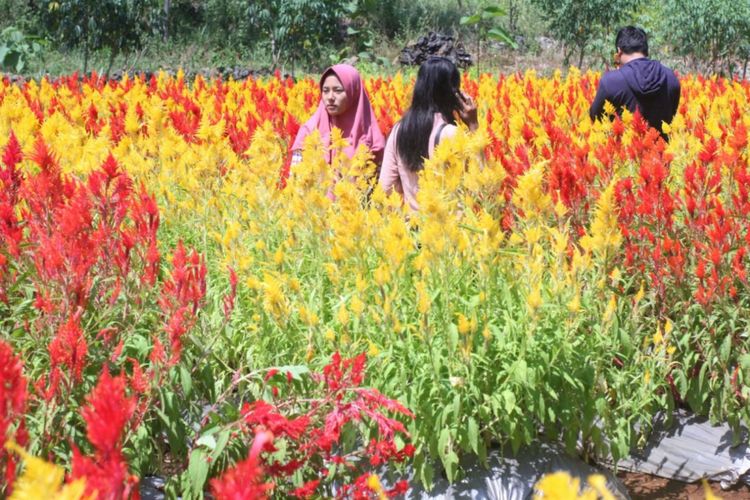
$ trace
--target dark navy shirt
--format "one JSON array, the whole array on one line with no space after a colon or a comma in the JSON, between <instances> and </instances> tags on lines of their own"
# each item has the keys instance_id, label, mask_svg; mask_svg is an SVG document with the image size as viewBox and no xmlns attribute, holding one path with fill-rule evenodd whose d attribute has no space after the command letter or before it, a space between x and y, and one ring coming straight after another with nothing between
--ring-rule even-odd
<instances>
[{"instance_id":1,"label":"dark navy shirt","mask_svg":"<svg viewBox=\"0 0 750 500\"><path fill-rule=\"evenodd\" d=\"M624 108L634 113L637 108L650 126L658 130L666 140L666 135L662 131L662 122L670 123L677 111L680 97L680 84L673 71L657 61L646 58L638 58L627 63L617 70L605 73L600 80L596 95L589 112L592 120L602 117L604 113L604 105L607 100L614 105L619 116Z\"/></svg>"}]
</instances>

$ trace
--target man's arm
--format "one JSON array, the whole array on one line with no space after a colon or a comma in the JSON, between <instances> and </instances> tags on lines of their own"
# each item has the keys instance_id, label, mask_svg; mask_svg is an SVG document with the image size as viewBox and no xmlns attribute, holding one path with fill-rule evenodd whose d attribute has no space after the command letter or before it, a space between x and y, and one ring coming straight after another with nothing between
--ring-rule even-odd
<instances>
[{"instance_id":1,"label":"man's arm","mask_svg":"<svg viewBox=\"0 0 750 500\"><path fill-rule=\"evenodd\" d=\"M672 93L673 95L673 101L672 106L673 104L672 116L674 117L677 113L679 108L679 104L681 95L681 86L678 79L676 78L675 87Z\"/></svg>"},{"instance_id":2,"label":"man's arm","mask_svg":"<svg viewBox=\"0 0 750 500\"><path fill-rule=\"evenodd\" d=\"M590 108L589 113L591 120L595 120L602 117L604 113L604 105L608 97L607 92L605 89L605 81L603 75L599 83L595 97L592 103Z\"/></svg>"}]
</instances>

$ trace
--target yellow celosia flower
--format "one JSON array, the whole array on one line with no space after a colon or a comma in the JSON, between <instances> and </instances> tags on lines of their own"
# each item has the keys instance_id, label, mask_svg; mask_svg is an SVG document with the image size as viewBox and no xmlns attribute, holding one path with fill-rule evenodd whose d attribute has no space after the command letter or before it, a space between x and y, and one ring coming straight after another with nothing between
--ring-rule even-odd
<instances>
[{"instance_id":1,"label":"yellow celosia flower","mask_svg":"<svg viewBox=\"0 0 750 500\"><path fill-rule=\"evenodd\" d=\"M614 496L606 486L606 479L601 474L595 474L588 477L585 489L581 487L581 481L577 478L572 476L565 471L558 472L547 474L538 481L534 487L535 492L534 497L535 500L596 500L600 498L603 500L614 500Z\"/></svg>"},{"instance_id":2,"label":"yellow celosia flower","mask_svg":"<svg viewBox=\"0 0 750 500\"><path fill-rule=\"evenodd\" d=\"M532 288L527 298L527 304L531 313L534 313L542 303L541 292L541 285L537 282Z\"/></svg>"},{"instance_id":3,"label":"yellow celosia flower","mask_svg":"<svg viewBox=\"0 0 750 500\"><path fill-rule=\"evenodd\" d=\"M355 315L359 316L365 311L366 305L358 296L354 296L351 301L350 307L352 311Z\"/></svg>"},{"instance_id":4,"label":"yellow celosia flower","mask_svg":"<svg viewBox=\"0 0 750 500\"><path fill-rule=\"evenodd\" d=\"M8 500L78 500L83 498L86 485L82 478L63 486L64 470L60 467L29 454L22 448L13 442L9 441L5 445L7 449L20 455L24 463L24 471L16 480L13 485L13 492Z\"/></svg>"},{"instance_id":5,"label":"yellow celosia flower","mask_svg":"<svg viewBox=\"0 0 750 500\"><path fill-rule=\"evenodd\" d=\"M377 475L371 473L367 479L367 485L370 490L377 495L380 500L385 500L387 497L385 493L382 485Z\"/></svg>"},{"instance_id":6,"label":"yellow celosia flower","mask_svg":"<svg viewBox=\"0 0 750 500\"><path fill-rule=\"evenodd\" d=\"M662 344L664 340L664 336L662 335L661 328L662 327L658 326L656 332L653 337L653 343L656 345Z\"/></svg>"},{"instance_id":7,"label":"yellow celosia flower","mask_svg":"<svg viewBox=\"0 0 750 500\"><path fill-rule=\"evenodd\" d=\"M638 304L643 298L645 294L644 287L644 282L642 281L639 289L637 293L635 294L634 299L634 305Z\"/></svg>"},{"instance_id":8,"label":"yellow celosia flower","mask_svg":"<svg viewBox=\"0 0 750 500\"><path fill-rule=\"evenodd\" d=\"M488 341L491 338L492 334L490 329L488 328L490 327L485 326L482 332L482 335L484 339Z\"/></svg>"},{"instance_id":9,"label":"yellow celosia flower","mask_svg":"<svg viewBox=\"0 0 750 500\"><path fill-rule=\"evenodd\" d=\"M458 332L463 335L470 333L472 330L472 322L465 316L461 313L458 313L457 318L458 316L458 321L457 326Z\"/></svg>"},{"instance_id":10,"label":"yellow celosia flower","mask_svg":"<svg viewBox=\"0 0 750 500\"><path fill-rule=\"evenodd\" d=\"M420 314L426 314L429 310L431 306L431 300L428 292L426 283L423 281L418 281L415 285L417 296L417 309Z\"/></svg>"},{"instance_id":11,"label":"yellow celosia flower","mask_svg":"<svg viewBox=\"0 0 750 500\"><path fill-rule=\"evenodd\" d=\"M558 200L555 205L554 209L556 216L560 219L562 219L568 211L567 207L563 204L561 200Z\"/></svg>"},{"instance_id":12,"label":"yellow celosia flower","mask_svg":"<svg viewBox=\"0 0 750 500\"><path fill-rule=\"evenodd\" d=\"M610 272L610 277L613 282L618 282L621 277L621 273L619 269L620 268L615 268Z\"/></svg>"},{"instance_id":13,"label":"yellow celosia flower","mask_svg":"<svg viewBox=\"0 0 750 500\"><path fill-rule=\"evenodd\" d=\"M603 316L603 321L609 321L615 313L617 306L616 296L612 293L609 300Z\"/></svg>"},{"instance_id":14,"label":"yellow celosia flower","mask_svg":"<svg viewBox=\"0 0 750 500\"><path fill-rule=\"evenodd\" d=\"M349 320L349 314L345 303L343 301L339 306L337 314L337 319L341 325L345 325L348 324Z\"/></svg>"},{"instance_id":15,"label":"yellow celosia flower","mask_svg":"<svg viewBox=\"0 0 750 500\"><path fill-rule=\"evenodd\" d=\"M568 473L563 472L555 472L557 473L547 474L535 484L535 500L565 500L578 499L580 490L580 479L571 477Z\"/></svg>"},{"instance_id":16,"label":"yellow celosia flower","mask_svg":"<svg viewBox=\"0 0 750 500\"><path fill-rule=\"evenodd\" d=\"M567 303L567 307L570 312L573 313L577 313L580 309L581 306L580 301L580 294L576 293L572 299Z\"/></svg>"},{"instance_id":17,"label":"yellow celosia flower","mask_svg":"<svg viewBox=\"0 0 750 500\"><path fill-rule=\"evenodd\" d=\"M373 357L377 356L380 352L379 348L377 346L374 342L370 341L368 341L368 355L369 357Z\"/></svg>"},{"instance_id":18,"label":"yellow celosia flower","mask_svg":"<svg viewBox=\"0 0 750 500\"><path fill-rule=\"evenodd\" d=\"M390 281L390 272L389 268L384 264L382 264L376 268L374 272L374 279L378 286L382 287Z\"/></svg>"},{"instance_id":19,"label":"yellow celosia flower","mask_svg":"<svg viewBox=\"0 0 750 500\"><path fill-rule=\"evenodd\" d=\"M702 481L702 483L704 488L705 500L720 500L723 498L714 494L709 485L705 477Z\"/></svg>"},{"instance_id":20,"label":"yellow celosia flower","mask_svg":"<svg viewBox=\"0 0 750 500\"><path fill-rule=\"evenodd\" d=\"M617 179L613 179L601 195L597 203L590 229L590 233L582 238L581 245L588 250L593 252L599 256L605 258L613 253L612 251L619 247L622 237L618 226L617 215L614 204L614 190Z\"/></svg>"},{"instance_id":21,"label":"yellow celosia flower","mask_svg":"<svg viewBox=\"0 0 750 500\"><path fill-rule=\"evenodd\" d=\"M524 236L528 245L534 245L538 242L542 235L541 227L537 225L532 226L527 228L524 232Z\"/></svg>"},{"instance_id":22,"label":"yellow celosia flower","mask_svg":"<svg viewBox=\"0 0 750 500\"><path fill-rule=\"evenodd\" d=\"M667 318L665 322L664 329L665 335L669 335L672 331L673 329L673 325L670 319Z\"/></svg>"},{"instance_id":23,"label":"yellow celosia flower","mask_svg":"<svg viewBox=\"0 0 750 500\"><path fill-rule=\"evenodd\" d=\"M526 218L538 217L547 211L552 202L551 196L546 191L544 187L544 163L538 163L531 168L519 178L517 186L513 193L512 200L514 204L522 210Z\"/></svg>"},{"instance_id":24,"label":"yellow celosia flower","mask_svg":"<svg viewBox=\"0 0 750 500\"><path fill-rule=\"evenodd\" d=\"M281 286L281 282L270 274L266 274L264 277L263 286L264 297L263 304L265 310L273 317L280 318L286 313L287 307L286 299Z\"/></svg>"}]
</instances>

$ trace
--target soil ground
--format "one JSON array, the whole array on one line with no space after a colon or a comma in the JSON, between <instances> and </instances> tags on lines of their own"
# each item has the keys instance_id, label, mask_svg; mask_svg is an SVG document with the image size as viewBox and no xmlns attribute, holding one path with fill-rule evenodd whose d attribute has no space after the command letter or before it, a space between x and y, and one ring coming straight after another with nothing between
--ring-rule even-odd
<instances>
[{"instance_id":1,"label":"soil ground","mask_svg":"<svg viewBox=\"0 0 750 500\"><path fill-rule=\"evenodd\" d=\"M672 499L702 500L706 498L703 483L689 483L661 478L653 475L639 473L621 472L617 476L630 493L632 500ZM746 484L738 485L729 490L722 490L718 482L711 482L709 485L713 494L725 500L750 500L750 487Z\"/></svg>"}]
</instances>

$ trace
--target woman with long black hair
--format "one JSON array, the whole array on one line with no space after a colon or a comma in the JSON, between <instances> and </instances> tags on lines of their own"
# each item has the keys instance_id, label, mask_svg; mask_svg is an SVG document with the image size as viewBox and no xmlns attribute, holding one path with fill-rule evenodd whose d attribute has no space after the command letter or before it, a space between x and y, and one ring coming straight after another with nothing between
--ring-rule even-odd
<instances>
[{"instance_id":1,"label":"woman with long black hair","mask_svg":"<svg viewBox=\"0 0 750 500\"><path fill-rule=\"evenodd\" d=\"M457 130L456 115L472 130L476 130L478 126L476 105L469 96L460 91L460 77L458 69L452 61L443 57L430 57L420 66L414 88L411 106L395 126L387 141L379 181L383 189L388 192L394 189L402 195L406 203L414 210L418 210L416 195L418 188L418 173L423 167L424 159L431 157L437 144L442 140L454 136Z\"/></svg>"}]
</instances>

